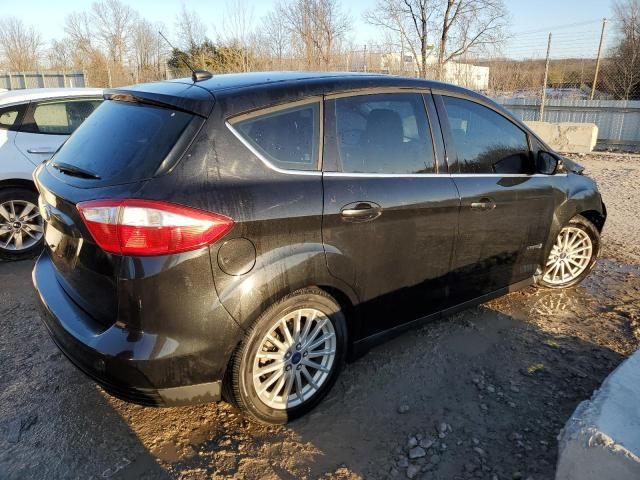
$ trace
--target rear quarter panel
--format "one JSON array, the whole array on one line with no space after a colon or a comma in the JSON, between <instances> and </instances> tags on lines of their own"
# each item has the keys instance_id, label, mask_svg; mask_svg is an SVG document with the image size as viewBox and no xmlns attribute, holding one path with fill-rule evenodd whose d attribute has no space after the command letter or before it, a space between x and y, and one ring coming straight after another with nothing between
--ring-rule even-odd
<instances>
[{"instance_id":1,"label":"rear quarter panel","mask_svg":"<svg viewBox=\"0 0 640 480\"><path fill-rule=\"evenodd\" d=\"M327 269L321 235L322 209L322 177L319 172L300 174L278 172L270 168L251 152L226 126L226 107L224 102L218 102L211 116L182 159L170 173L150 180L145 188L144 197L165 200L225 215L235 220L233 228L224 238L210 247L211 267L217 293L222 304L242 328L248 328L269 305L293 291L313 285L327 286L340 289L348 296L352 294L345 285L330 275Z\"/></svg>"}]
</instances>

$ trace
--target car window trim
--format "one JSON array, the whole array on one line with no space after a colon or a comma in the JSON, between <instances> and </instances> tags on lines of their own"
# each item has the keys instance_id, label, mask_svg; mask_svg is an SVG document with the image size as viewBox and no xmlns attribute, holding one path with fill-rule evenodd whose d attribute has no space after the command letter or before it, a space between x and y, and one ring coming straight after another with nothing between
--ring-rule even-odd
<instances>
[{"instance_id":1,"label":"car window trim","mask_svg":"<svg viewBox=\"0 0 640 480\"><path fill-rule=\"evenodd\" d=\"M25 110L22 123L19 132L43 135L68 136L72 134L70 133L65 134L46 132L40 132L34 119L35 109L42 104L66 102L70 100L87 101L98 101L103 102L105 97L99 96L70 96L68 97L61 97L40 99L29 101ZM28 128L32 126L34 128Z\"/></svg>"},{"instance_id":2,"label":"car window trim","mask_svg":"<svg viewBox=\"0 0 640 480\"><path fill-rule=\"evenodd\" d=\"M303 175L321 175L324 145L324 107L323 96L316 95L295 101L282 103L269 106L232 116L226 119L225 125L237 139L269 168L279 173ZM314 170L287 169L276 166L252 145L234 126L243 121L253 119L265 115L302 106L314 104L317 103L319 107L318 121L319 125L319 129L317 141L317 156Z\"/></svg>"},{"instance_id":3,"label":"car window trim","mask_svg":"<svg viewBox=\"0 0 640 480\"><path fill-rule=\"evenodd\" d=\"M445 144L433 98L432 93L423 93L422 96L426 111L432 140L436 173L449 173L449 169L446 157Z\"/></svg>"},{"instance_id":4,"label":"car window trim","mask_svg":"<svg viewBox=\"0 0 640 480\"><path fill-rule=\"evenodd\" d=\"M327 113L331 115L330 124L332 130L330 135L331 145L326 145L326 148L330 150L334 156L331 167L335 169L331 171L323 169L323 173L342 173L353 175L352 173L343 171L343 165L337 145L336 100L346 98L357 96L370 96L392 94L406 94L408 93L418 95L420 103L423 107L427 122L428 134L431 141L435 173L408 174L353 172L360 176L377 176L400 177L418 177L430 175L436 176L447 172L441 172L440 169L441 164L436 144L436 139L433 126L438 119L432 119L430 113L427 98L426 100L425 95L431 95L429 88L418 88L412 87L408 88L396 87L374 87L330 94L325 96L326 108Z\"/></svg>"},{"instance_id":5,"label":"car window trim","mask_svg":"<svg viewBox=\"0 0 640 480\"><path fill-rule=\"evenodd\" d=\"M485 175L501 176L505 177L510 175L527 176L531 176L538 175L534 172L530 174L507 174L485 173L469 173L461 172L461 165L459 161L457 152L450 128L448 113L444 104L443 97L448 97L457 98L471 102L486 108L499 115L523 133L527 142L529 159L533 163L533 155L532 140L530 132L503 112L497 109L487 102L482 101L472 96L457 92L451 92L443 90L438 90L437 93L433 93L433 95L442 131L445 138L445 147L448 152L446 156L451 173L451 164L455 163L453 174L476 176ZM455 156L449 154L455 152ZM453 157L455 162L451 161Z\"/></svg>"}]
</instances>

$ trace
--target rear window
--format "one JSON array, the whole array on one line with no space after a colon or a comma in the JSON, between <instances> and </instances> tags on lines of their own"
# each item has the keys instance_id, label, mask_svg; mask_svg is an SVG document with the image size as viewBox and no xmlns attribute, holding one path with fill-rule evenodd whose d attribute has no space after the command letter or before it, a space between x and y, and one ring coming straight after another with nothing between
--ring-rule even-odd
<instances>
[{"instance_id":1,"label":"rear window","mask_svg":"<svg viewBox=\"0 0 640 480\"><path fill-rule=\"evenodd\" d=\"M66 164L98 175L100 180L89 180L92 186L132 182L152 177L172 150L193 119L194 115L165 108L130 102L105 101L76 131L53 158L54 163Z\"/></svg>"},{"instance_id":2,"label":"rear window","mask_svg":"<svg viewBox=\"0 0 640 480\"><path fill-rule=\"evenodd\" d=\"M278 168L297 170L318 170L319 143L320 129L320 105L318 101L304 105L273 110L269 109L264 113L260 113L245 120L235 121L234 125L245 140L267 160Z\"/></svg>"}]
</instances>

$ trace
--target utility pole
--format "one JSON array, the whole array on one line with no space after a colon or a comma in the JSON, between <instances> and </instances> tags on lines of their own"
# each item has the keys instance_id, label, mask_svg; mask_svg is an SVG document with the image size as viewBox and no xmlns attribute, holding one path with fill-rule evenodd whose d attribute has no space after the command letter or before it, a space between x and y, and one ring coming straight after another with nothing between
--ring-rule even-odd
<instances>
[{"instance_id":1,"label":"utility pole","mask_svg":"<svg viewBox=\"0 0 640 480\"><path fill-rule=\"evenodd\" d=\"M598 49L596 64L593 83L590 98L592 101L594 98L597 82L600 64L602 47L604 38L607 21L605 17L603 20L601 34Z\"/></svg>"},{"instance_id":2,"label":"utility pole","mask_svg":"<svg viewBox=\"0 0 640 480\"><path fill-rule=\"evenodd\" d=\"M364 59L363 57L364 64L363 68L364 72L367 72L367 46L365 43L364 48Z\"/></svg>"},{"instance_id":3,"label":"utility pole","mask_svg":"<svg viewBox=\"0 0 640 480\"><path fill-rule=\"evenodd\" d=\"M549 63L550 51L552 35L553 34L549 33L548 38L548 43L547 48L545 68L543 85L542 92L542 97L541 101L539 117L539 121L544 121L544 110L546 98L546 89L548 77Z\"/></svg>"}]
</instances>

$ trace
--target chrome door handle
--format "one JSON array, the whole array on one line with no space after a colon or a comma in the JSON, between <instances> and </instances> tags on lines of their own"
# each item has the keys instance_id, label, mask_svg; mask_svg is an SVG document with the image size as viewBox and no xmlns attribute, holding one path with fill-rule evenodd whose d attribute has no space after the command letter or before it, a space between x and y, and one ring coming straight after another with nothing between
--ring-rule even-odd
<instances>
[{"instance_id":1,"label":"chrome door handle","mask_svg":"<svg viewBox=\"0 0 640 480\"><path fill-rule=\"evenodd\" d=\"M470 206L471 206L471 209L483 211L488 211L492 210L496 208L496 204L492 199L488 198L483 198L476 202L472 202Z\"/></svg>"},{"instance_id":2,"label":"chrome door handle","mask_svg":"<svg viewBox=\"0 0 640 480\"><path fill-rule=\"evenodd\" d=\"M340 213L344 221L351 222L363 222L375 220L377 218L382 214L382 207L374 202L354 202L344 206L341 210Z\"/></svg>"},{"instance_id":3,"label":"chrome door handle","mask_svg":"<svg viewBox=\"0 0 640 480\"><path fill-rule=\"evenodd\" d=\"M45 148L31 148L27 150L28 153L33 154L51 154L56 153L54 149L43 147Z\"/></svg>"}]
</instances>

